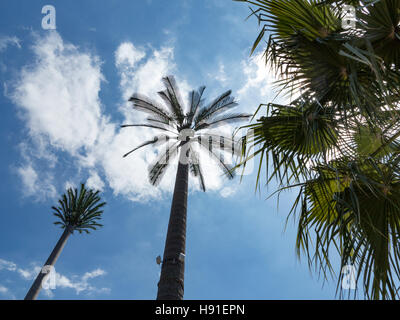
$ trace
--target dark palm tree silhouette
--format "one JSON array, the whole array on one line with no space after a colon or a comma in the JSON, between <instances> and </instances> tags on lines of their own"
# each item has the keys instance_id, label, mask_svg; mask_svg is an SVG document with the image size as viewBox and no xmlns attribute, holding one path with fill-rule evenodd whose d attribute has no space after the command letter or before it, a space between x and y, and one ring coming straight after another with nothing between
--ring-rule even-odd
<instances>
[{"instance_id":1,"label":"dark palm tree silhouette","mask_svg":"<svg viewBox=\"0 0 400 320\"><path fill-rule=\"evenodd\" d=\"M90 234L90 230L94 230L103 226L97 222L101 219L102 212L101 208L107 203L101 201L99 194L99 191L90 190L86 189L85 185L81 183L81 188L78 195L78 190L76 189L69 188L59 201L59 207L52 207L53 213L59 220L54 223L64 229L64 231L52 252L51 253L44 266L54 266L70 235L76 230L80 233L85 232ZM39 273L25 297L25 300L32 300L36 299L41 289L43 281L46 275L45 268L43 268Z\"/></svg>"},{"instance_id":2,"label":"dark palm tree silhouette","mask_svg":"<svg viewBox=\"0 0 400 320\"><path fill-rule=\"evenodd\" d=\"M162 79L166 89L158 93L163 100L167 108L162 107L147 97L135 93L130 99L134 109L148 114L147 123L125 125L121 127L147 127L160 130L164 133L159 135L135 148L124 155L125 157L141 147L148 145L158 145L167 144L167 148L149 168L149 180L155 186L161 179L172 159L179 154L179 160L171 208L160 279L158 286L157 299L182 300L184 293L184 264L186 240L187 198L188 186L188 175L189 169L194 176L199 178L200 186L204 192L206 189L198 152L195 148L197 144L200 149L207 150L220 166L224 172L229 178L233 178L232 167L224 161L223 152L230 146L230 151L234 151L235 143L232 139L216 135L207 131L224 124L237 122L248 119L250 115L242 113L225 113L238 105L232 98L230 89L205 106L202 97L205 87L190 92L188 109L185 113L184 105L173 77L169 76Z\"/></svg>"}]
</instances>

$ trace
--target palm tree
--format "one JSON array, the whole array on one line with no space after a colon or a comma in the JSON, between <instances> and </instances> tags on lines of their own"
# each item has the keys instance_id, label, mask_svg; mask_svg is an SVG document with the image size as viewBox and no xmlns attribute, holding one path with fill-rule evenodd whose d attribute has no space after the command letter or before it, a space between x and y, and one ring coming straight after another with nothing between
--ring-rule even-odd
<instances>
[{"instance_id":1,"label":"palm tree","mask_svg":"<svg viewBox=\"0 0 400 320\"><path fill-rule=\"evenodd\" d=\"M66 194L63 194L61 199L58 201L59 205L58 207L52 207L53 213L59 220L53 224L60 225L64 231L61 236L46 262L44 266L54 266L70 235L76 230L80 233L85 232L90 233L89 229L94 230L103 226L98 223L103 212L101 209L107 203L101 201L99 194L99 191L90 190L86 189L85 185L82 184L78 195L78 189L69 188ZM35 300L37 297L41 289L43 281L46 275L44 267L39 273L25 297L25 300Z\"/></svg>"},{"instance_id":2,"label":"palm tree","mask_svg":"<svg viewBox=\"0 0 400 320\"><path fill-rule=\"evenodd\" d=\"M356 280L362 279L364 295L369 299L395 299L399 297L400 263L400 169L399 165L400 109L400 0L365 1L269 0L236 0L247 2L256 7L252 14L256 15L263 27L252 48L252 52L258 47L265 35L269 34L265 56L266 62L279 78L277 85L284 94L296 96L290 103L283 105L268 103L267 113L248 127L254 130L253 139L245 141L243 166L250 157L260 155L260 167L265 160L272 168L266 175L267 182L276 178L280 184L279 192L293 188L299 188L299 193L290 213L298 212L297 253L305 252L310 266L317 266L324 276L334 272L331 262L332 250L336 250L341 256L341 267L351 264L357 267ZM350 4L356 7L356 28L343 28L343 4ZM339 273L338 290L343 297L341 283L344 275ZM260 173L256 182L260 183Z\"/></svg>"},{"instance_id":3,"label":"palm tree","mask_svg":"<svg viewBox=\"0 0 400 320\"><path fill-rule=\"evenodd\" d=\"M224 161L223 153L230 145L230 150L234 151L234 143L233 139L216 135L208 131L222 125L248 119L250 115L242 113L233 113L225 114L225 112L237 106L229 89L206 106L202 97L205 87L189 92L188 109L185 113L184 105L173 77L169 76L162 78L166 90L157 93L163 100L167 108L163 107L156 102L142 95L135 94L129 99L133 104L133 109L144 112L149 115L145 124L138 124L122 125L122 127L147 127L156 129L164 132L143 143L124 155L125 157L141 147L148 145L158 145L167 144L167 148L149 168L149 179L152 185L158 184L172 159L179 153L179 161L177 170L163 259L160 280L158 284L158 290L157 299L166 300L182 300L184 293L184 275L186 236L188 177L189 168L194 176L199 178L200 186L204 192L206 189L198 152L196 146L201 149L207 150L220 166L228 178L233 178L232 168Z\"/></svg>"}]
</instances>

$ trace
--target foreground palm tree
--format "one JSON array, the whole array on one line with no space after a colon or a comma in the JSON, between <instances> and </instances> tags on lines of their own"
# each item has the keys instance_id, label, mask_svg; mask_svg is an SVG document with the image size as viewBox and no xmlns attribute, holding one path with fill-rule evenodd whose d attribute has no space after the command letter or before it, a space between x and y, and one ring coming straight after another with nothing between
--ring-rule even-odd
<instances>
[{"instance_id":1,"label":"foreground palm tree","mask_svg":"<svg viewBox=\"0 0 400 320\"><path fill-rule=\"evenodd\" d=\"M256 151L245 153L246 158L260 155L260 167L265 159L272 167L266 178L267 182L274 178L282 185L278 192L292 188L299 188L299 194L291 210L298 213L297 252L306 252L310 265L316 265L325 277L327 272L332 272L331 257L334 250L340 254L341 260L338 280L338 289L342 297L342 267L349 264L355 266L357 280L362 279L364 295L370 299L399 299L400 261L400 126L400 0L361 1L349 0L334 1L300 0L241 0L257 7L253 12L264 27L255 42L252 51L258 46L265 35L269 34L265 58L280 79L277 83L285 93L293 94L297 97L285 105L269 103L266 114L249 127L255 131L253 140L245 142ZM343 7L346 3L356 8L356 28L347 28L343 23Z\"/></svg>"},{"instance_id":2,"label":"foreground palm tree","mask_svg":"<svg viewBox=\"0 0 400 320\"><path fill-rule=\"evenodd\" d=\"M94 230L102 225L96 221L100 220L103 212L101 209L106 203L100 201L99 191L90 190L86 189L84 184L81 184L81 188L78 195L78 190L76 189L69 188L59 201L59 207L52 207L53 213L59 220L53 224L60 225L65 230L51 253L44 266L54 266L70 235L76 230L80 233L85 232L90 233L89 229ZM44 267L39 273L30 289L26 295L24 300L35 300L40 292L44 278L46 275Z\"/></svg>"},{"instance_id":3,"label":"foreground palm tree","mask_svg":"<svg viewBox=\"0 0 400 320\"><path fill-rule=\"evenodd\" d=\"M184 264L186 240L187 198L188 186L188 174L189 170L199 179L201 190L206 191L202 170L199 161L199 156L196 146L207 151L217 162L228 177L233 178L231 167L224 161L222 152L227 151L229 145L229 151L234 151L234 140L216 135L207 131L222 125L248 119L250 115L242 113L225 114L225 112L237 106L229 90L205 106L202 97L205 87L201 87L198 91L190 91L188 110L184 112L184 104L181 99L175 81L171 75L162 79L166 89L158 93L164 101L167 108L160 107L156 102L135 93L130 99L134 109L149 114L148 123L142 124L123 125L122 127L150 127L164 132L159 135L135 148L124 155L125 157L143 146L167 144L167 148L149 168L149 180L155 186L161 179L172 159L179 154L179 160L175 183L162 265L160 280L158 284L158 290L157 299L164 300L182 300L184 293Z\"/></svg>"}]
</instances>

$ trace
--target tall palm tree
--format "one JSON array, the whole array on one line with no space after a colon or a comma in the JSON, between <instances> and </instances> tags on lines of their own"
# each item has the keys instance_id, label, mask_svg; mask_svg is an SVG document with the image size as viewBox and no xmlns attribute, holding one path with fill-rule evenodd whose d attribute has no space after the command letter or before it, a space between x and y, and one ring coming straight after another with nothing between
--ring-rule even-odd
<instances>
[{"instance_id":1,"label":"tall palm tree","mask_svg":"<svg viewBox=\"0 0 400 320\"><path fill-rule=\"evenodd\" d=\"M103 226L97 222L102 219L101 218L103 211L101 210L106 203L101 201L99 194L99 191L95 191L91 189L86 189L85 185L81 184L79 195L77 189L68 188L66 195L64 193L59 201L59 207L52 206L53 213L59 220L53 224L60 225L64 231L61 236L46 262L44 266L54 266L70 235L76 230L80 233L85 232L90 234L90 230L95 230L99 227ZM35 300L37 297L41 289L43 281L46 275L45 268L43 268L39 273L25 297L25 300Z\"/></svg>"},{"instance_id":2,"label":"tall palm tree","mask_svg":"<svg viewBox=\"0 0 400 320\"><path fill-rule=\"evenodd\" d=\"M186 238L188 177L189 168L194 176L199 178L201 190L206 191L205 183L196 146L209 152L229 178L233 178L232 167L225 162L222 154L230 145L230 151L234 151L234 140L214 134L209 130L225 124L238 122L249 118L250 114L240 113L225 113L238 105L233 98L229 89L206 106L202 98L205 87L189 92L188 109L185 113L184 105L173 77L168 75L162 79L166 89L157 93L165 103L166 109L156 102L142 95L135 94L129 99L133 104L133 109L144 112L148 114L147 123L123 125L121 127L147 127L156 129L164 132L143 143L124 155L125 157L143 146L167 144L167 148L149 168L149 180L154 185L158 184L172 159L179 154L179 161L177 170L163 259L160 280L158 284L158 290L157 299L164 300L182 300L184 293L184 274Z\"/></svg>"},{"instance_id":3,"label":"tall palm tree","mask_svg":"<svg viewBox=\"0 0 400 320\"><path fill-rule=\"evenodd\" d=\"M249 157L260 155L260 166L266 160L272 167L266 178L267 182L276 177L281 186L278 192L292 188L299 188L299 194L293 205L291 212L298 212L297 252L305 251L310 265L319 266L325 277L327 272L334 272L331 263L332 248L340 254L342 267L350 263L357 267L356 280L362 279L365 297L373 299L395 299L399 297L400 263L400 169L399 164L400 138L400 24L400 0L365 1L269 0L236 0L250 3L257 9L252 12L264 26L252 47L253 52L268 33L268 40L265 52L266 62L280 79L277 83L283 93L297 96L290 103L283 105L269 103L266 114L249 126L255 133L251 140L246 141L247 149L243 166ZM356 28L343 28L343 4L356 6ZM338 289L342 297L341 281L344 275L339 272Z\"/></svg>"}]
</instances>

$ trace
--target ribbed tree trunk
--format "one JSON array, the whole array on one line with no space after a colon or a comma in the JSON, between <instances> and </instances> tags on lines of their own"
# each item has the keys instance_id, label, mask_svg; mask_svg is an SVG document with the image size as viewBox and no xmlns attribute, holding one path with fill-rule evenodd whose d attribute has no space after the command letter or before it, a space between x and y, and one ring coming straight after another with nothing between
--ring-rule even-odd
<instances>
[{"instance_id":1,"label":"ribbed tree trunk","mask_svg":"<svg viewBox=\"0 0 400 320\"><path fill-rule=\"evenodd\" d=\"M160 280L158 284L158 289L157 300L182 300L184 293L184 270L185 264L184 260L185 254L186 230L187 204L188 182L188 165L185 158L184 152L185 148L182 147L176 177L167 235L164 252Z\"/></svg>"},{"instance_id":2,"label":"ribbed tree trunk","mask_svg":"<svg viewBox=\"0 0 400 320\"><path fill-rule=\"evenodd\" d=\"M44 266L54 266L61 252L65 245L68 238L73 230L71 227L66 227L64 231L49 257L46 262ZM31 287L25 297L25 300L35 300L37 297L41 289L43 280L47 273L42 272L43 268L39 273Z\"/></svg>"}]
</instances>

